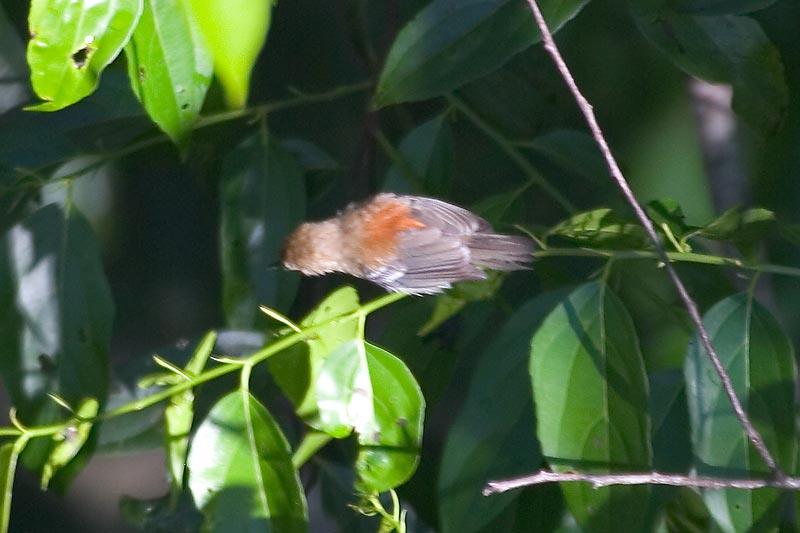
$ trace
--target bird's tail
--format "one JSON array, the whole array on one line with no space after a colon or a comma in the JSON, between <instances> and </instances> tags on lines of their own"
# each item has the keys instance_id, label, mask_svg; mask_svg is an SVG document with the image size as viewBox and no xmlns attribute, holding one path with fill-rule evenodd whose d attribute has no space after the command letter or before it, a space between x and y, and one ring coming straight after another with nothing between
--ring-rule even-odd
<instances>
[{"instance_id":1,"label":"bird's tail","mask_svg":"<svg viewBox=\"0 0 800 533\"><path fill-rule=\"evenodd\" d=\"M528 237L491 234L473 234L467 243L471 253L471 263L477 266L503 271L522 270L529 268L529 264L532 260L532 254L535 249L535 243Z\"/></svg>"}]
</instances>

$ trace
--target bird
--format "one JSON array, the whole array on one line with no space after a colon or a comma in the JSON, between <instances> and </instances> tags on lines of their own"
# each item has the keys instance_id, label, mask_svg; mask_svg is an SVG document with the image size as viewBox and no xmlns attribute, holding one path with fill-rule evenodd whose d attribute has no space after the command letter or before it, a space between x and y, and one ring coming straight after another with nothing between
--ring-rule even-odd
<instances>
[{"instance_id":1,"label":"bird","mask_svg":"<svg viewBox=\"0 0 800 533\"><path fill-rule=\"evenodd\" d=\"M535 246L530 238L495 233L490 223L466 209L434 198L386 193L380 193L365 201L351 204L333 218L320 221L303 223L285 240L281 259L284 267L311 276L340 272L371 281L389 291L417 295L437 294L452 287L455 282L486 279L485 269L508 271L528 269Z\"/></svg>"}]
</instances>

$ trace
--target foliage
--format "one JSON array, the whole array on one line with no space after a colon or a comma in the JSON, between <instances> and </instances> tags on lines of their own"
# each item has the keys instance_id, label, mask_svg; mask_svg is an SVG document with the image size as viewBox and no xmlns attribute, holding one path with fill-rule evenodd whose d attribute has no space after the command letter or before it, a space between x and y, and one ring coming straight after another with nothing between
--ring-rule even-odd
<instances>
[{"instance_id":1,"label":"foliage","mask_svg":"<svg viewBox=\"0 0 800 533\"><path fill-rule=\"evenodd\" d=\"M0 14L0 372L13 408L0 434L0 530L33 530L34 516L21 515L20 469L35 473L46 491L64 491L93 455L163 448L170 491L157 499L124 498L119 507L129 524L146 531L306 531L334 524L342 531L760 531L797 529L798 495L774 489L693 491L650 486L540 485L489 497L481 495L486 482L539 470L596 474L661 471L720 477L763 477L771 475L748 440L651 241L609 180L604 162L545 51L526 0L438 0L368 3L185 0L32 1L3 3ZM793 346L800 340L797 231L800 50L795 33L800 7L790 0L705 0L606 2L539 0L545 14L675 266L703 311L703 322L743 405L785 474L798 474L797 371ZM468 206L504 232L525 232L538 242L533 270L461 284L436 297L408 298L336 276L308 280L276 267L284 237L303 220L323 217L378 190L436 196ZM737 203L714 205L714 161L688 109L688 77L730 85L738 133L728 141L751 188Z\"/></svg>"}]
</instances>

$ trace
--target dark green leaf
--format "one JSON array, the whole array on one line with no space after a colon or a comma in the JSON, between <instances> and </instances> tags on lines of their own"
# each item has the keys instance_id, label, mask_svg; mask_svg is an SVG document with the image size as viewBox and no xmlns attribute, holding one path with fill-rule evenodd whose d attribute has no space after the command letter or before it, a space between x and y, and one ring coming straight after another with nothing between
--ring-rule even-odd
<instances>
[{"instance_id":1,"label":"dark green leaf","mask_svg":"<svg viewBox=\"0 0 800 533\"><path fill-rule=\"evenodd\" d=\"M331 353L344 343L357 338L358 323L354 320L347 321L334 322L317 331L314 337L309 339L306 343L280 353L268 359L270 370L276 382L294 405L298 415L314 428L320 428L317 403L317 380L323 366ZM353 287L344 287L331 294L300 322L300 326L306 328L318 325L357 310L359 306L358 295Z\"/></svg>"},{"instance_id":2,"label":"dark green leaf","mask_svg":"<svg viewBox=\"0 0 800 533\"><path fill-rule=\"evenodd\" d=\"M631 2L632 10L635 14L638 27L677 66L689 74L713 83L731 83L734 91L733 108L745 122L760 132L769 134L775 132L782 122L788 105L788 90L784 76L784 70L778 51L764 33L758 22L750 18L732 15L711 17L677 14L664 9L659 5L653 6Z\"/></svg>"},{"instance_id":3,"label":"dark green leaf","mask_svg":"<svg viewBox=\"0 0 800 533\"><path fill-rule=\"evenodd\" d=\"M31 37L27 54L34 91L44 102L29 109L43 111L55 111L75 103L93 92L105 67L113 61L130 38L142 11L142 0L107 0L95 2L76 2L68 0L32 0L29 20Z\"/></svg>"},{"instance_id":4,"label":"dark green leaf","mask_svg":"<svg viewBox=\"0 0 800 533\"><path fill-rule=\"evenodd\" d=\"M200 530L202 523L202 516L195 507L189 495L185 492L176 506L174 501L169 495L150 499L139 499L128 496L121 496L119 503L119 511L123 521L140 531L151 533L188 533Z\"/></svg>"},{"instance_id":5,"label":"dark green leaf","mask_svg":"<svg viewBox=\"0 0 800 533\"><path fill-rule=\"evenodd\" d=\"M164 410L165 434L165 445L167 456L167 462L171 478L173 494L177 496L182 492L187 453L189 442L189 434L191 430L194 414L194 393L192 389L188 389L171 397L169 403ZM194 354L185 368L186 378L192 378L202 372L212 351L217 338L216 332L212 331L205 335L197 347Z\"/></svg>"},{"instance_id":6,"label":"dark green leaf","mask_svg":"<svg viewBox=\"0 0 800 533\"><path fill-rule=\"evenodd\" d=\"M443 113L413 129L401 142L398 151L402 161L395 161L387 174L384 185L385 190L396 192L411 192L443 197L449 196L452 187L454 156L454 142L447 115ZM406 186L410 181L411 187Z\"/></svg>"},{"instance_id":7,"label":"dark green leaf","mask_svg":"<svg viewBox=\"0 0 800 533\"><path fill-rule=\"evenodd\" d=\"M205 41L208 45L213 58L215 74L224 88L226 99L229 107L241 108L246 105L250 82L251 71L266 39L270 25L273 2L258 0L189 0L189 4Z\"/></svg>"},{"instance_id":8,"label":"dark green leaf","mask_svg":"<svg viewBox=\"0 0 800 533\"><path fill-rule=\"evenodd\" d=\"M384 350L360 340L352 340L340 346L326 360L317 380L317 396L322 430L337 438L345 437L355 430L360 446L356 466L358 490L367 493L377 493L393 488L403 483L413 474L419 459L424 411L424 400L418 385L403 362Z\"/></svg>"},{"instance_id":9,"label":"dark green leaf","mask_svg":"<svg viewBox=\"0 0 800 533\"><path fill-rule=\"evenodd\" d=\"M47 396L48 392L57 394L73 405L79 404L83 398L94 397L104 403L108 386L108 353L113 315L113 306L109 288L102 267L98 246L90 226L79 212L72 206L65 213L59 206L52 204L40 209L9 230L0 243L0 307L4 310L0 317L0 368L13 404L17 407L20 419L29 425L53 423L61 416L56 406ZM44 439L38 439L30 445L39 451L31 466L41 466L51 445Z\"/></svg>"},{"instance_id":10,"label":"dark green leaf","mask_svg":"<svg viewBox=\"0 0 800 533\"><path fill-rule=\"evenodd\" d=\"M25 51L24 46L20 38L9 21L4 9L0 9L0 78L3 88L0 92L0 115L11 109L20 105L30 98L30 91L27 83L28 71L25 59Z\"/></svg>"},{"instance_id":11,"label":"dark green leaf","mask_svg":"<svg viewBox=\"0 0 800 533\"><path fill-rule=\"evenodd\" d=\"M183 2L179 0L144 0L144 10L130 42L125 48L131 87L151 118L175 143L184 148L192 131L192 127L202 107L213 71L211 58Z\"/></svg>"},{"instance_id":12,"label":"dark green leaf","mask_svg":"<svg viewBox=\"0 0 800 533\"><path fill-rule=\"evenodd\" d=\"M582 131L563 129L557 129L536 137L531 143L524 146L547 157L562 168L584 178L593 183L597 183L607 178L608 174L606 163L594 140L589 134Z\"/></svg>"},{"instance_id":13,"label":"dark green leaf","mask_svg":"<svg viewBox=\"0 0 800 533\"><path fill-rule=\"evenodd\" d=\"M305 189L303 172L293 157L284 151L273 137L255 133L226 156L220 183L221 215L220 239L221 243L224 306L228 324L233 327L251 329L256 328L260 314L258 307L263 305L281 310L289 309L294 299L298 281L298 275L276 267L280 259L283 239L305 218Z\"/></svg>"},{"instance_id":14,"label":"dark green leaf","mask_svg":"<svg viewBox=\"0 0 800 533\"><path fill-rule=\"evenodd\" d=\"M195 503L204 515L203 531L250 531L303 532L308 530L306 503L298 475L291 462L291 451L284 435L267 410L248 391L240 390L229 394L219 400L198 428L187 459L188 481Z\"/></svg>"},{"instance_id":15,"label":"dark green leaf","mask_svg":"<svg viewBox=\"0 0 800 533\"><path fill-rule=\"evenodd\" d=\"M794 398L797 373L792 346L770 313L746 294L737 294L718 303L705 314L703 320L714 346L739 398L779 465L787 472L794 471L797 443L796 439ZM701 475L750 477L769 472L758 454L751 446L733 410L710 360L696 337L688 349L685 371L690 418L697 473ZM746 531L756 526L765 530L777 524L780 516L779 493L771 489L751 491L724 490L704 492L704 499L715 521L724 530Z\"/></svg>"},{"instance_id":16,"label":"dark green leaf","mask_svg":"<svg viewBox=\"0 0 800 533\"><path fill-rule=\"evenodd\" d=\"M519 490L484 498L481 492L488 481L532 472L540 466L542 458L534 432L533 406L530 400L530 383L526 372L530 350L530 338L538 325L564 293L548 292L536 298L516 311L485 351L476 369L462 409L454 421L447 438L442 456L438 486L442 532L464 532L485 531L485 526L520 497Z\"/></svg>"},{"instance_id":17,"label":"dark green leaf","mask_svg":"<svg viewBox=\"0 0 800 533\"><path fill-rule=\"evenodd\" d=\"M602 282L592 282L574 289L546 318L532 339L530 368L536 405L537 432L543 453L555 471L579 471L603 473L625 471L649 471L651 467L650 424L647 411L648 387L644 365L631 319L621 302ZM572 513L581 525L594 531L641 531L643 525L650 488L621 486L596 489L584 484L563 484L561 488Z\"/></svg>"},{"instance_id":18,"label":"dark green leaf","mask_svg":"<svg viewBox=\"0 0 800 533\"><path fill-rule=\"evenodd\" d=\"M605 248L640 248L645 246L649 240L643 228L635 221L619 214L609 208L599 208L594 210L577 214L560 223L548 231L547 237L559 237L576 243Z\"/></svg>"},{"instance_id":19,"label":"dark green leaf","mask_svg":"<svg viewBox=\"0 0 800 533\"><path fill-rule=\"evenodd\" d=\"M524 0L434 0L402 29L392 45L382 71L374 102L379 107L403 102L420 100L444 94L501 66L515 54L537 42L540 38L528 5ZM576 15L588 0L542 0L540 4L551 29L555 31Z\"/></svg>"},{"instance_id":20,"label":"dark green leaf","mask_svg":"<svg viewBox=\"0 0 800 533\"><path fill-rule=\"evenodd\" d=\"M736 207L730 209L708 224L696 230L693 234L707 239L725 241L733 243L747 256L752 256L756 247L766 234L775 225L775 216L773 212L762 208L749 208Z\"/></svg>"},{"instance_id":21,"label":"dark green leaf","mask_svg":"<svg viewBox=\"0 0 800 533\"><path fill-rule=\"evenodd\" d=\"M62 434L54 435L53 439L56 443L42 470L41 485L43 490L47 489L50 481L55 473L72 461L87 441L99 409L99 403L94 399L89 398L83 401L75 413L68 426Z\"/></svg>"},{"instance_id":22,"label":"dark green leaf","mask_svg":"<svg viewBox=\"0 0 800 533\"><path fill-rule=\"evenodd\" d=\"M503 275L496 271L488 271L486 280L469 281L456 284L451 291L437 296L434 309L429 319L417 333L422 336L429 334L458 313L470 302L491 299L502 285Z\"/></svg>"},{"instance_id":23,"label":"dark green leaf","mask_svg":"<svg viewBox=\"0 0 800 533\"><path fill-rule=\"evenodd\" d=\"M754 12L768 7L773 4L777 0L671 0L670 7L677 12L692 13L702 15L717 15L742 14Z\"/></svg>"}]
</instances>

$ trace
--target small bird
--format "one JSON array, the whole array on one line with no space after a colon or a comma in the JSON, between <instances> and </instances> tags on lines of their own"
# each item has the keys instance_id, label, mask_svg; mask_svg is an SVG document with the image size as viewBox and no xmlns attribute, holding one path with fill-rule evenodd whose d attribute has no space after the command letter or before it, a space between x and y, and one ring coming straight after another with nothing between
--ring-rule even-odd
<instances>
[{"instance_id":1,"label":"small bird","mask_svg":"<svg viewBox=\"0 0 800 533\"><path fill-rule=\"evenodd\" d=\"M453 282L486 279L484 268L505 271L526 269L531 261L535 243L527 237L495 234L490 223L466 209L432 198L381 193L362 203L350 205L335 217L318 222L310 222L300 225L285 241L282 259L284 267L311 276L342 272L371 281L390 291L415 295L434 294L449 288Z\"/></svg>"}]
</instances>

